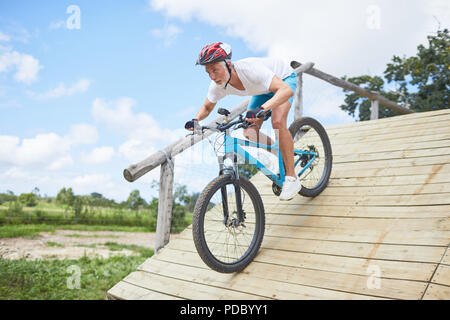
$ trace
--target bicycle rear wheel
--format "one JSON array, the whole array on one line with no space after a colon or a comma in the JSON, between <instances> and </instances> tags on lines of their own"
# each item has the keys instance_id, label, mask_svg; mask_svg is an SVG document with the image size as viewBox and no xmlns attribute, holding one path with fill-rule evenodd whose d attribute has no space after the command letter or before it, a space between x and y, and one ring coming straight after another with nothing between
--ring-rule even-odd
<instances>
[{"instance_id":1,"label":"bicycle rear wheel","mask_svg":"<svg viewBox=\"0 0 450 320\"><path fill-rule=\"evenodd\" d=\"M295 171L297 175L312 161L309 167L304 171L300 177L302 183L302 187L299 194L309 197L314 197L321 193L326 187L328 183L332 168L332 151L330 142L327 134L323 126L316 120L312 118L304 117L292 123L289 129L294 141L294 149L306 152L311 154L303 154L299 152L295 152L294 160L295 166ZM316 154L314 160L312 154Z\"/></svg>"},{"instance_id":2,"label":"bicycle rear wheel","mask_svg":"<svg viewBox=\"0 0 450 320\"><path fill-rule=\"evenodd\" d=\"M255 257L260 247L264 233L265 222L264 209L261 197L252 183L244 177L240 177L239 183L242 206L245 219L241 222L238 216L238 205L236 199L236 189L231 175L227 174L219 176L209 183L200 195L196 203L193 218L193 237L196 248L201 258L212 269L224 273L238 272L245 268Z\"/></svg>"}]
</instances>

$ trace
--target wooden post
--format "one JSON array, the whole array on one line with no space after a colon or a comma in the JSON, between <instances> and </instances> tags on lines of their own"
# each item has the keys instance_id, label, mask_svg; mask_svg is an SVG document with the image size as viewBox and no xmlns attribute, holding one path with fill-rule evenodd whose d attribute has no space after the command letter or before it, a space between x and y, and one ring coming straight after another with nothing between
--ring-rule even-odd
<instances>
[{"instance_id":1,"label":"wooden post","mask_svg":"<svg viewBox=\"0 0 450 320\"><path fill-rule=\"evenodd\" d=\"M173 165L173 158L172 160L172 164L169 163L167 161L161 164L160 181L160 185L158 205L158 211L156 231L155 245L154 249L155 253L169 242L171 222L173 202L173 192L174 174L172 165Z\"/></svg>"},{"instance_id":2,"label":"wooden post","mask_svg":"<svg viewBox=\"0 0 450 320\"><path fill-rule=\"evenodd\" d=\"M294 121L301 118L303 113L303 92L302 88L303 80L303 73L301 72L297 74L297 86L295 94L293 103L295 112L294 115Z\"/></svg>"},{"instance_id":3,"label":"wooden post","mask_svg":"<svg viewBox=\"0 0 450 320\"><path fill-rule=\"evenodd\" d=\"M379 104L378 100L371 100L371 116L370 120L375 120L379 118Z\"/></svg>"}]
</instances>

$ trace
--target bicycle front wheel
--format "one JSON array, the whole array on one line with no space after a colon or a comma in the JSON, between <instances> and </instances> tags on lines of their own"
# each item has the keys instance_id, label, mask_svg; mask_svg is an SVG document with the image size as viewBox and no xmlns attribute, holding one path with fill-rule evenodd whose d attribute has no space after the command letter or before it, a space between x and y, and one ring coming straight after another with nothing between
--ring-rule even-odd
<instances>
[{"instance_id":1,"label":"bicycle front wheel","mask_svg":"<svg viewBox=\"0 0 450 320\"><path fill-rule=\"evenodd\" d=\"M289 129L294 141L295 156L294 154L295 171L298 176L303 171L300 176L302 187L299 194L309 197L314 197L321 193L326 188L331 174L332 166L332 150L329 138L323 126L317 120L307 117L299 119L291 124Z\"/></svg>"},{"instance_id":2,"label":"bicycle front wheel","mask_svg":"<svg viewBox=\"0 0 450 320\"><path fill-rule=\"evenodd\" d=\"M193 237L196 248L201 258L211 269L223 273L239 272L247 266L255 257L260 247L264 234L265 220L263 202L257 190L251 182L244 177L240 177L238 181L242 206L242 215L238 214L237 188L231 175L227 174L219 176L209 183L197 200L193 217Z\"/></svg>"}]
</instances>

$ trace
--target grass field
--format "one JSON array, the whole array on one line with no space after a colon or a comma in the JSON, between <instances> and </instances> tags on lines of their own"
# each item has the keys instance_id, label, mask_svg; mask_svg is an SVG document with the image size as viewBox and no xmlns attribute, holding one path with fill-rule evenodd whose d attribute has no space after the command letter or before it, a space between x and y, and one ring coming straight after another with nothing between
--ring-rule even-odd
<instances>
[{"instance_id":1,"label":"grass field","mask_svg":"<svg viewBox=\"0 0 450 320\"><path fill-rule=\"evenodd\" d=\"M146 231L156 231L156 213L150 210L136 210L95 207L84 207L82 211L77 214L70 210L53 202L39 201L37 206L31 207L22 206L15 202L3 203L0 207L0 225L33 225L64 226L73 225L102 226L139 227L146 228ZM192 213L187 213L180 219L173 219L172 232L178 232L184 230L186 226L192 223Z\"/></svg>"},{"instance_id":2,"label":"grass field","mask_svg":"<svg viewBox=\"0 0 450 320\"><path fill-rule=\"evenodd\" d=\"M125 246L114 243L108 243L114 250L125 248L139 252L140 256L116 256L105 259L84 257L77 260L42 260L28 261L23 259L13 260L0 259L0 300L106 300L106 292L113 286L134 270L148 258L153 255L153 251L146 248L134 246Z\"/></svg>"},{"instance_id":3,"label":"grass field","mask_svg":"<svg viewBox=\"0 0 450 320\"><path fill-rule=\"evenodd\" d=\"M106 298L106 292L146 260L153 255L153 251L147 248L117 243L112 240L104 244L110 251L118 251L122 249L127 249L136 252L135 256L118 255L107 258L94 258L85 256L80 259L66 259L62 260L52 259L27 260L23 259L13 260L0 258L0 300L101 300ZM27 207L7 202L0 205L0 239L19 237L24 237L38 240L37 235L41 232L55 233L56 230L95 231L146 232L154 232L156 228L156 215L149 210L133 211L126 209L119 209L95 207L84 207L82 213L77 214L53 202L39 201L37 206ZM180 224L172 228L172 232L177 232L182 230L188 225L192 223L192 213L187 213ZM61 246L60 244L50 242L48 246Z\"/></svg>"}]
</instances>

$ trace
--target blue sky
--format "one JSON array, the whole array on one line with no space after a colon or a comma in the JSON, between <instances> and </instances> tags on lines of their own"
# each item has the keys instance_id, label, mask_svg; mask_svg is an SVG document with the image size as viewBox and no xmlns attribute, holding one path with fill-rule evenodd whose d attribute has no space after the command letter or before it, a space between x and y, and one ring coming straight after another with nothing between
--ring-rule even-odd
<instances>
[{"instance_id":1,"label":"blue sky","mask_svg":"<svg viewBox=\"0 0 450 320\"><path fill-rule=\"evenodd\" d=\"M399 1L394 4L388 1L342 1L338 6L331 1L321 6L304 1L230 1L223 8L208 1L153 0L117 1L0 1L0 183L0 193L10 189L17 194L39 188L42 194L54 195L63 187L73 187L76 194L88 194L95 191L120 201L125 200L131 190L138 188L147 199L158 194L148 186L153 179L159 179L158 169L131 185L122 178L122 170L186 134L183 130L184 123L193 117L205 98L209 80L203 68L194 65L199 50L207 43L222 41L232 45L234 60L252 56L279 56L287 60L314 61L319 69L337 75L381 74L392 55L413 55L419 42L425 42L426 35L437 29L436 16L444 27L448 26L449 8L445 1ZM305 78L305 115L316 117L326 126L354 121L338 108L344 96L340 90L311 78ZM180 178L176 180L197 191L215 174L215 164L190 166L186 156L176 160ZM67 22L73 14L66 11L71 4L80 8L80 29L68 29ZM242 97L227 97L218 104L222 107L232 108L242 101ZM208 121L217 115L213 112Z\"/></svg>"}]
</instances>

